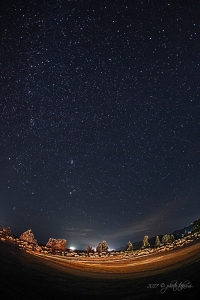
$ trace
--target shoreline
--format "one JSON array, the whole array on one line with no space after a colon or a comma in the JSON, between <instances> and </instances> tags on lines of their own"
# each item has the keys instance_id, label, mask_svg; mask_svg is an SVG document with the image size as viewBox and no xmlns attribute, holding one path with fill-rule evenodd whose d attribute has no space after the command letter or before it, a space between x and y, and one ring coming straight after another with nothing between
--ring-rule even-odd
<instances>
[{"instance_id":1,"label":"shoreline","mask_svg":"<svg viewBox=\"0 0 200 300\"><path fill-rule=\"evenodd\" d=\"M176 299L181 296L195 296L199 294L200 245L200 241L198 240L192 244L188 244L183 247L168 252L149 255L145 257L129 258L119 261L119 259L109 261L104 258L96 258L96 260L88 258L81 261L78 257L72 258L43 254L32 251L21 249L15 244L9 241L0 242L1 263L2 275L2 295L6 295L2 300L14 297L18 293L20 300L27 300L27 294L29 299L52 300L56 297L64 297L68 296L74 299L81 299L83 295L89 299L93 299L97 296L100 300L103 296L112 297L116 300L127 299L157 299L161 296L159 287L162 283L169 284L175 280L179 283L189 280L194 288L183 290L179 292L175 292L170 289L166 291L164 299ZM158 284L158 289L148 288L148 286L152 284Z\"/></svg>"}]
</instances>

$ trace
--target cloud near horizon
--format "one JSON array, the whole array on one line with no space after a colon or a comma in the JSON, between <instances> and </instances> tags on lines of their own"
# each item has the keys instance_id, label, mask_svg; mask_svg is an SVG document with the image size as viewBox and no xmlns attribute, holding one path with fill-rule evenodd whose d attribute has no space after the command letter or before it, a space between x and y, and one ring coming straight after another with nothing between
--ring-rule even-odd
<instances>
[{"instance_id":1,"label":"cloud near horizon","mask_svg":"<svg viewBox=\"0 0 200 300\"><path fill-rule=\"evenodd\" d=\"M70 228L62 226L62 230L69 233L70 235L79 236L87 236L89 232L94 232L94 230L93 229L85 228L87 229L74 228Z\"/></svg>"},{"instance_id":2,"label":"cloud near horizon","mask_svg":"<svg viewBox=\"0 0 200 300\"><path fill-rule=\"evenodd\" d=\"M109 240L110 239L116 242L118 238L119 240L127 237L127 242L130 236L131 239L134 235L136 239L143 239L144 235L149 235L149 238L153 236L167 233L171 233L176 230L188 225L196 219L197 219L199 214L195 215L193 219L188 218L183 216L182 220L182 224L177 228L175 226L176 215L176 211L174 201L171 200L166 204L161 205L159 209L155 213L148 216L144 215L144 217L137 221L133 222L130 226L124 227L114 232L109 233L104 235L105 239ZM182 197L178 202L180 206L180 212L183 213L181 208L186 207L187 201Z\"/></svg>"}]
</instances>

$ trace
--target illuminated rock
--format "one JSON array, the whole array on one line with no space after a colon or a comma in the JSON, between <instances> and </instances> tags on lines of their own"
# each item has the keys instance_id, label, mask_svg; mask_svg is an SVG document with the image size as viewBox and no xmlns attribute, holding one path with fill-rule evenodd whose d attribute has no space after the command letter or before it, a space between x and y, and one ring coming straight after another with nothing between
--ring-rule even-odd
<instances>
[{"instance_id":1,"label":"illuminated rock","mask_svg":"<svg viewBox=\"0 0 200 300\"><path fill-rule=\"evenodd\" d=\"M28 244L34 244L32 245L38 246L37 240L34 238L34 235L31 229L28 230L22 234L21 235L19 238L22 242L23 241L30 243Z\"/></svg>"},{"instance_id":2,"label":"illuminated rock","mask_svg":"<svg viewBox=\"0 0 200 300\"><path fill-rule=\"evenodd\" d=\"M106 241L102 241L102 243L99 243L97 247L96 246L96 250L98 253L105 252L107 253L108 251L108 246Z\"/></svg>"},{"instance_id":3,"label":"illuminated rock","mask_svg":"<svg viewBox=\"0 0 200 300\"><path fill-rule=\"evenodd\" d=\"M156 236L155 245L155 247L160 247L161 243L159 237L160 236Z\"/></svg>"},{"instance_id":4,"label":"illuminated rock","mask_svg":"<svg viewBox=\"0 0 200 300\"><path fill-rule=\"evenodd\" d=\"M38 246L34 249L38 252L41 252L42 251L42 247Z\"/></svg>"},{"instance_id":5,"label":"illuminated rock","mask_svg":"<svg viewBox=\"0 0 200 300\"><path fill-rule=\"evenodd\" d=\"M141 249L150 248L150 245L148 239L150 238L146 235L145 237L144 235L144 238L142 242L142 246Z\"/></svg>"},{"instance_id":6,"label":"illuminated rock","mask_svg":"<svg viewBox=\"0 0 200 300\"><path fill-rule=\"evenodd\" d=\"M66 249L66 240L64 239L60 239L50 238L46 245L46 247L51 248L53 250L65 251Z\"/></svg>"},{"instance_id":7,"label":"illuminated rock","mask_svg":"<svg viewBox=\"0 0 200 300\"><path fill-rule=\"evenodd\" d=\"M133 246L131 242L129 241L126 246L126 251L132 251L133 250Z\"/></svg>"}]
</instances>

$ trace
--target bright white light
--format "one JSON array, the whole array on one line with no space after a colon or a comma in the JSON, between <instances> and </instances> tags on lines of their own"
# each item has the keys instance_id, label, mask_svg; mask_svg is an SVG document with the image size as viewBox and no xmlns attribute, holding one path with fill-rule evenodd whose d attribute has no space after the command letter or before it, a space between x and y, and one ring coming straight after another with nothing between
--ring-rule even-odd
<instances>
[{"instance_id":1,"label":"bright white light","mask_svg":"<svg viewBox=\"0 0 200 300\"><path fill-rule=\"evenodd\" d=\"M74 252L75 248L76 247L71 246L70 249L71 250L73 250Z\"/></svg>"}]
</instances>

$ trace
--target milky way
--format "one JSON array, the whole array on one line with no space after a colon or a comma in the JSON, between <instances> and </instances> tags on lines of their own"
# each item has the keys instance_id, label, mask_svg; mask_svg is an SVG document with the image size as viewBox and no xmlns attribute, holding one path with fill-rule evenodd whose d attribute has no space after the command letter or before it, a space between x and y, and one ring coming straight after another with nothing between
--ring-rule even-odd
<instances>
[{"instance_id":1,"label":"milky way","mask_svg":"<svg viewBox=\"0 0 200 300\"><path fill-rule=\"evenodd\" d=\"M1 97L0 112L1 116L0 167L1 176L0 191L0 224L11 227L16 235L31 228L39 241L46 243L49 237L66 238L69 244L84 248L88 245L96 246L104 238L110 247L117 247L143 238L144 234L152 235L166 233L187 225L199 217L200 191L200 51L200 8L198 2L166 1L162 3L158 1L55 1L8 1L3 0L1 12Z\"/></svg>"}]
</instances>

